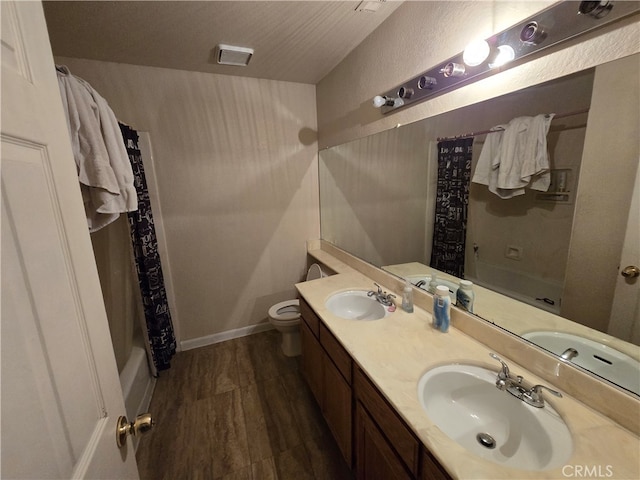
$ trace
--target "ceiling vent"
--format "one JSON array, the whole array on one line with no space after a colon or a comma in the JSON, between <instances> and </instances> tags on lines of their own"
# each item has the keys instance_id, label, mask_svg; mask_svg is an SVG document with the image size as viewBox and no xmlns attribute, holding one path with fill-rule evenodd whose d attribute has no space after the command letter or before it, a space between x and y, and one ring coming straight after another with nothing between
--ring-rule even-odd
<instances>
[{"instance_id":1,"label":"ceiling vent","mask_svg":"<svg viewBox=\"0 0 640 480\"><path fill-rule=\"evenodd\" d=\"M223 65L247 66L253 54L254 50L249 48L219 44L217 47L217 63Z\"/></svg>"}]
</instances>

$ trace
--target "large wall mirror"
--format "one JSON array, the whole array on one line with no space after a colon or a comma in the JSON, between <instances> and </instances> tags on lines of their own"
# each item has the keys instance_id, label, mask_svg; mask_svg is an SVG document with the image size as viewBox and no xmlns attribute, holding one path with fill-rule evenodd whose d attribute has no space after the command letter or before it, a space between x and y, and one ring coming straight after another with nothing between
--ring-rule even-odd
<instances>
[{"instance_id":1,"label":"large wall mirror","mask_svg":"<svg viewBox=\"0 0 640 480\"><path fill-rule=\"evenodd\" d=\"M436 192L438 138L484 131L520 116L555 113L547 138L552 182L547 192L529 190L516 198L500 199L483 185L470 182L465 244L464 277L475 283L474 313L635 394L640 396L640 307L638 303L640 279L622 278L620 262L625 248L637 249L640 241L639 185L639 112L640 55L636 54L573 75L320 151L321 238L377 266L427 288L433 273L454 292L459 279L430 267ZM473 142L472 173L476 165L487 135L476 135Z\"/></svg>"}]
</instances>

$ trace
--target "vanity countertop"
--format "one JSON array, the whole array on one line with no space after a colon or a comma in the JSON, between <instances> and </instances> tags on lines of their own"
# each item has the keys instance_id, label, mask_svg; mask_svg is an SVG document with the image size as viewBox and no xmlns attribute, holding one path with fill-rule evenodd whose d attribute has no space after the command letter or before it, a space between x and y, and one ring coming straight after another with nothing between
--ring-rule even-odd
<instances>
[{"instance_id":1,"label":"vanity countertop","mask_svg":"<svg viewBox=\"0 0 640 480\"><path fill-rule=\"evenodd\" d=\"M352 289L372 289L372 280L326 252L314 251L311 255L334 271L336 275L297 284L296 288L354 359L413 430L417 436L454 478L469 479L562 479L576 476L576 472L588 468L606 478L640 478L640 437L565 393L563 399L552 399L551 403L564 419L573 435L574 451L566 467L543 471L525 471L501 466L472 454L445 435L427 416L418 399L417 386L419 378L428 370L439 365L456 362L477 364L498 371L498 364L489 357L489 348L453 327L445 334L431 328L431 313L416 307L414 313L409 314L399 309L384 319L375 321L357 321L341 319L332 314L325 306L326 298L337 292ZM557 387L529 372L515 361L502 355L515 375L524 375L525 381ZM381 285L387 291L394 290Z\"/></svg>"}]
</instances>

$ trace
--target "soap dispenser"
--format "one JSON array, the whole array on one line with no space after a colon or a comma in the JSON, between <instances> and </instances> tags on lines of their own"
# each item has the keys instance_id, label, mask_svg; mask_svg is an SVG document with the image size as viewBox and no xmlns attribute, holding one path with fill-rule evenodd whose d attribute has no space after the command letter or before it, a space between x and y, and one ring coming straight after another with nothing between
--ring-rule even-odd
<instances>
[{"instance_id":1,"label":"soap dispenser","mask_svg":"<svg viewBox=\"0 0 640 480\"><path fill-rule=\"evenodd\" d=\"M431 278L429 284L428 291L433 294L437 293L436 292L436 289L438 285L437 280L437 274L434 270L431 274Z\"/></svg>"},{"instance_id":2,"label":"soap dispenser","mask_svg":"<svg viewBox=\"0 0 640 480\"><path fill-rule=\"evenodd\" d=\"M414 311L413 298L413 292L412 285L407 278L405 286L403 290L402 299L402 309L406 312L411 313Z\"/></svg>"}]
</instances>

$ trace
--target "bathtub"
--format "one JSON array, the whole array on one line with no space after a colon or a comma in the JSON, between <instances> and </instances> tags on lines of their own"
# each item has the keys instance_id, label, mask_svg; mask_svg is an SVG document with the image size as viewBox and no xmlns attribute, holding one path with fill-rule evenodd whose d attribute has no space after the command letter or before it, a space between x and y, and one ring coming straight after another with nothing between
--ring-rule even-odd
<instances>
[{"instance_id":1,"label":"bathtub","mask_svg":"<svg viewBox=\"0 0 640 480\"><path fill-rule=\"evenodd\" d=\"M560 310L563 287L561 283L552 280L544 279L480 261L475 261L475 276L468 275L464 277L481 286L520 301L558 315Z\"/></svg>"},{"instance_id":2,"label":"bathtub","mask_svg":"<svg viewBox=\"0 0 640 480\"><path fill-rule=\"evenodd\" d=\"M156 380L150 373L147 358L146 350L140 345L134 344L129 358L120 374L120 381L125 402L126 414L129 421L133 421L137 415L148 411ZM134 449L137 448L138 439L134 437L133 439Z\"/></svg>"}]
</instances>

